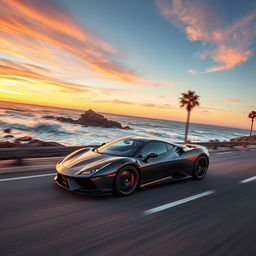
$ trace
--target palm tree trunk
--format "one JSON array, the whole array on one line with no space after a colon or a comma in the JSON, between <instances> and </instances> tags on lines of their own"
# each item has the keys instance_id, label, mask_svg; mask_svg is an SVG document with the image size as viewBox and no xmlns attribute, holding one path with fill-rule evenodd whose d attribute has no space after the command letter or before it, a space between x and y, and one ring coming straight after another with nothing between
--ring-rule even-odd
<instances>
[{"instance_id":1,"label":"palm tree trunk","mask_svg":"<svg viewBox=\"0 0 256 256\"><path fill-rule=\"evenodd\" d=\"M189 128L190 116L190 110L188 110L187 117L186 126L185 130L185 134L184 143L187 143L188 133Z\"/></svg>"},{"instance_id":2,"label":"palm tree trunk","mask_svg":"<svg viewBox=\"0 0 256 256\"><path fill-rule=\"evenodd\" d=\"M251 141L252 132L253 128L254 118L252 118L251 126L250 133L250 139Z\"/></svg>"}]
</instances>

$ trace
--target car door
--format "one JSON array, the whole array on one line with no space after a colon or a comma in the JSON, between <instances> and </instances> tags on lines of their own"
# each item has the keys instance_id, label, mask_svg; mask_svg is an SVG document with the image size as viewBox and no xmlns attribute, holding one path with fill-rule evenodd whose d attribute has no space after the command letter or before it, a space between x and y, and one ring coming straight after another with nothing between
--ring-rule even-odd
<instances>
[{"instance_id":1,"label":"car door","mask_svg":"<svg viewBox=\"0 0 256 256\"><path fill-rule=\"evenodd\" d=\"M166 165L166 173L168 173L168 176L176 176L183 173L185 167L184 163L184 159L180 156L180 151L178 147L174 145L167 143L166 144L168 151L168 153Z\"/></svg>"},{"instance_id":2,"label":"car door","mask_svg":"<svg viewBox=\"0 0 256 256\"><path fill-rule=\"evenodd\" d=\"M167 168L168 154L167 148L164 142L156 141L151 141L147 143L146 143L139 153L139 157L138 158L140 162L141 170L141 183L145 183L163 178L167 176L168 176ZM149 153L156 153L158 157L153 157L146 160L145 159L148 154Z\"/></svg>"}]
</instances>

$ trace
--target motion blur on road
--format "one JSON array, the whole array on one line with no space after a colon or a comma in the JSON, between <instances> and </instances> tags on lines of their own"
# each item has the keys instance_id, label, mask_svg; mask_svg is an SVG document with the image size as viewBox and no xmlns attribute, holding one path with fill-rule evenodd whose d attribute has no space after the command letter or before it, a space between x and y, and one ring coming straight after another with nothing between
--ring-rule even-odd
<instances>
[{"instance_id":1,"label":"motion blur on road","mask_svg":"<svg viewBox=\"0 0 256 256\"><path fill-rule=\"evenodd\" d=\"M248 256L255 255L256 247L255 239L256 235L256 184L254 179L256 171L256 150L244 150L242 151L216 152L211 154L211 162L207 177L201 181L187 180L143 188L131 196L122 198L113 196L93 197L69 192L59 187L53 182L54 170L40 171L40 162L36 171L9 174L5 172L0 175L1 207L0 255L129 255L239 255ZM208 195L192 200L182 200L208 191L212 191ZM165 205L169 206L149 214L148 210Z\"/></svg>"}]
</instances>

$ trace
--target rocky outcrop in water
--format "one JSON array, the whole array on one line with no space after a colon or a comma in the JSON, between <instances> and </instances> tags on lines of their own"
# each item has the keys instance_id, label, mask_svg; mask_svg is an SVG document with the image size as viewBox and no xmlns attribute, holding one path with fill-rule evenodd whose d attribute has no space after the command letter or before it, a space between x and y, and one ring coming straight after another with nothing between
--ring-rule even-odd
<instances>
[{"instance_id":1,"label":"rocky outcrop in water","mask_svg":"<svg viewBox=\"0 0 256 256\"><path fill-rule=\"evenodd\" d=\"M5 133L11 133L12 130L10 128L6 128L2 131Z\"/></svg>"},{"instance_id":2,"label":"rocky outcrop in water","mask_svg":"<svg viewBox=\"0 0 256 256\"><path fill-rule=\"evenodd\" d=\"M6 135L3 137L9 139L10 138L14 138L14 136L10 134Z\"/></svg>"},{"instance_id":3,"label":"rocky outcrop in water","mask_svg":"<svg viewBox=\"0 0 256 256\"><path fill-rule=\"evenodd\" d=\"M129 129L133 129L128 126L123 126L118 122L110 120L109 120L102 115L95 112L90 109L83 114L81 115L79 119L75 120L71 118L60 117L50 116L44 116L43 118L55 120L62 122L66 122L75 124L79 124L85 126L90 126L101 127L110 128Z\"/></svg>"},{"instance_id":4,"label":"rocky outcrop in water","mask_svg":"<svg viewBox=\"0 0 256 256\"><path fill-rule=\"evenodd\" d=\"M28 136L24 136L24 137L17 138L13 141L0 141L0 148L15 148L34 147L47 147L64 146L61 144L56 142L48 141L44 141L32 138L33 137Z\"/></svg>"},{"instance_id":5,"label":"rocky outcrop in water","mask_svg":"<svg viewBox=\"0 0 256 256\"><path fill-rule=\"evenodd\" d=\"M238 137L230 139L230 141L235 141L233 142L238 141L250 141L250 136L240 136L242 137ZM251 137L251 141L256 141L256 135L252 135Z\"/></svg>"},{"instance_id":6,"label":"rocky outcrop in water","mask_svg":"<svg viewBox=\"0 0 256 256\"><path fill-rule=\"evenodd\" d=\"M80 124L86 126L97 126L109 128L130 129L129 128L131 127L123 127L120 123L115 121L109 120L102 115L94 112L95 111L89 110L80 116L80 118L75 122L78 124Z\"/></svg>"},{"instance_id":7,"label":"rocky outcrop in water","mask_svg":"<svg viewBox=\"0 0 256 256\"><path fill-rule=\"evenodd\" d=\"M47 116L43 116L43 118L51 120L56 120L62 122L74 123L75 124L76 122L77 121L71 118L59 117L57 117L49 115L45 115Z\"/></svg>"}]
</instances>

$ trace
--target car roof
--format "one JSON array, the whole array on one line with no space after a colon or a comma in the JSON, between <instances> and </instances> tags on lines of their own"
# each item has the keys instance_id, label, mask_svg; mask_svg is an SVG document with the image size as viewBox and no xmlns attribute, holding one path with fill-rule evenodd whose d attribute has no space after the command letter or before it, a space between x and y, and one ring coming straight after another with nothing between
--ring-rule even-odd
<instances>
[{"instance_id":1,"label":"car roof","mask_svg":"<svg viewBox=\"0 0 256 256\"><path fill-rule=\"evenodd\" d=\"M137 136L126 136L122 138L124 138L138 140L145 142L152 141L157 141L170 144L175 145L177 146L178 145L172 142L162 140L154 138L147 137Z\"/></svg>"}]
</instances>

